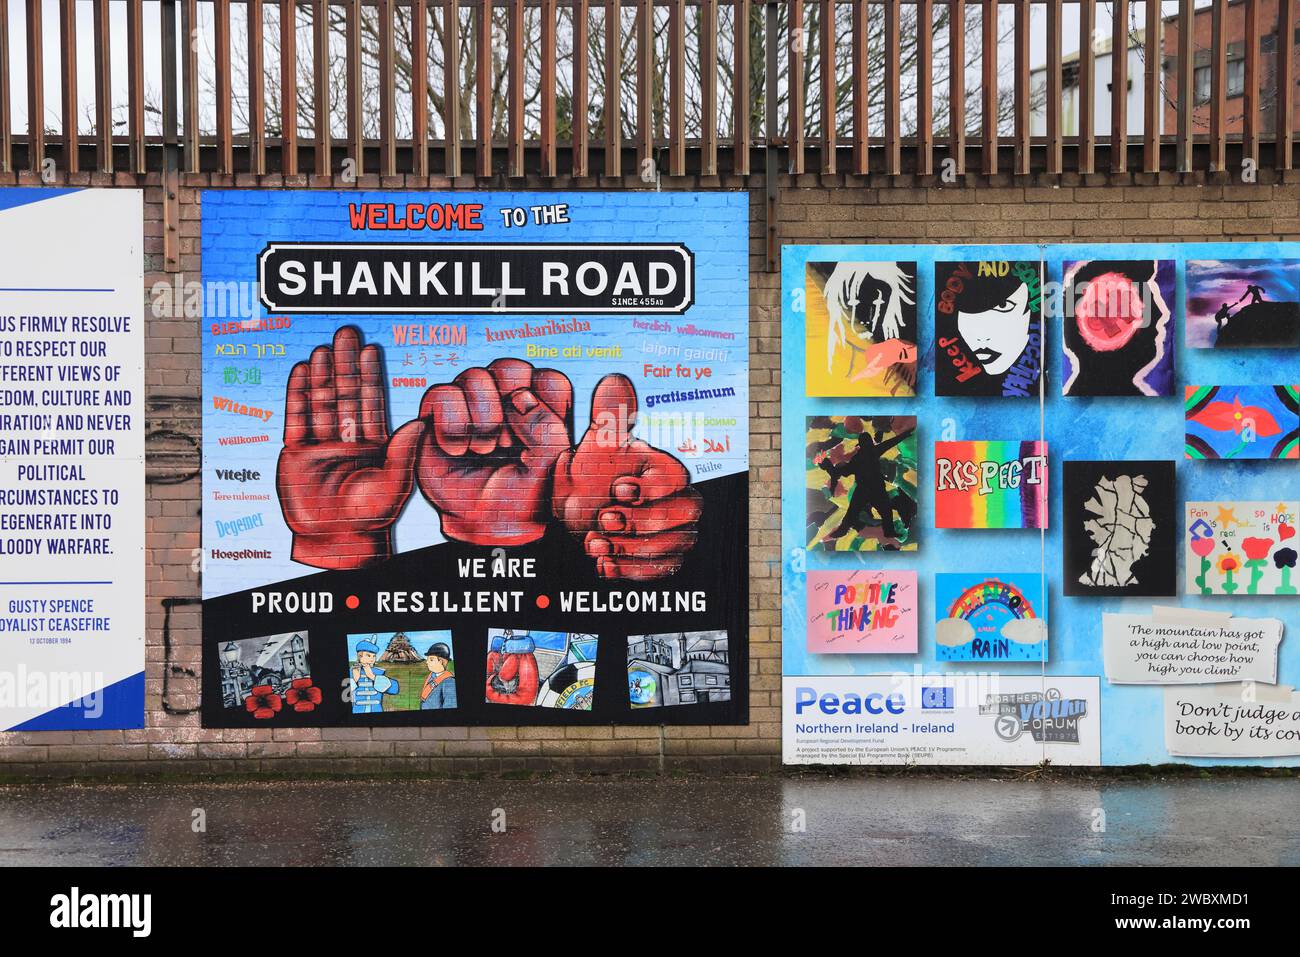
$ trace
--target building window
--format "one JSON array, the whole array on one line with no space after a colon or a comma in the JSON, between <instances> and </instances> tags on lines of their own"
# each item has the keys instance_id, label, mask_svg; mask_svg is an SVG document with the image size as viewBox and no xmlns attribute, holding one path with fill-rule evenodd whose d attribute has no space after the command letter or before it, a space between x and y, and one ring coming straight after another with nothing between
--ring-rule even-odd
<instances>
[{"instance_id":1,"label":"building window","mask_svg":"<svg viewBox=\"0 0 1300 957\"><path fill-rule=\"evenodd\" d=\"M1211 95L1211 67L1205 66L1194 69L1194 100L1197 105L1209 102Z\"/></svg>"},{"instance_id":2,"label":"building window","mask_svg":"<svg viewBox=\"0 0 1300 957\"><path fill-rule=\"evenodd\" d=\"M1230 97L1238 97L1244 95L1244 83L1245 67L1244 58L1227 62L1227 72L1226 95Z\"/></svg>"}]
</instances>

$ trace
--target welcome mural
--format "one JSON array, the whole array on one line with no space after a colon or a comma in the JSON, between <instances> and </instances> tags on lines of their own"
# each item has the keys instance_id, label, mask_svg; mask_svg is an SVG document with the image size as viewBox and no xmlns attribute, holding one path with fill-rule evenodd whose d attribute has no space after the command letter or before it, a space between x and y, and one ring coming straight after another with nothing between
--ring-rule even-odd
<instances>
[{"instance_id":1,"label":"welcome mural","mask_svg":"<svg viewBox=\"0 0 1300 957\"><path fill-rule=\"evenodd\" d=\"M208 727L443 724L743 723L747 720L748 212L744 194L208 192L203 195L203 260L207 307L203 343L203 722ZM219 316L213 302L240 303L251 288L257 302Z\"/></svg>"}]
</instances>

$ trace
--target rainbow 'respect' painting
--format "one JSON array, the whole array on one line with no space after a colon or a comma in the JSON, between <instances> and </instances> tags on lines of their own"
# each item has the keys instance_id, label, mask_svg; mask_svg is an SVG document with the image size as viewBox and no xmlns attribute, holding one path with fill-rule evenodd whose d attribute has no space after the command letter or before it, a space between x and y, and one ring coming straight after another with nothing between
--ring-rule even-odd
<instances>
[{"instance_id":1,"label":"rainbow 'respect' painting","mask_svg":"<svg viewBox=\"0 0 1300 957\"><path fill-rule=\"evenodd\" d=\"M935 476L936 528L969 529L1048 528L1048 492L1047 443L1039 440L1019 441L940 441L935 443Z\"/></svg>"}]
</instances>

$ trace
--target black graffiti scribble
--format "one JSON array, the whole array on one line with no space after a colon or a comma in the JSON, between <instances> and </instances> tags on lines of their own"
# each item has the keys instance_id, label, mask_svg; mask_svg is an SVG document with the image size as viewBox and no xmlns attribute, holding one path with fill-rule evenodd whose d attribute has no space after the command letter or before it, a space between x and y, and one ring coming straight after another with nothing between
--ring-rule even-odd
<instances>
[{"instance_id":1,"label":"black graffiti scribble","mask_svg":"<svg viewBox=\"0 0 1300 957\"><path fill-rule=\"evenodd\" d=\"M193 396L153 395L147 397L145 451L146 459L146 483L151 484L181 484L199 476L201 468L200 448L198 437L200 418L199 401Z\"/></svg>"},{"instance_id":2,"label":"black graffiti scribble","mask_svg":"<svg viewBox=\"0 0 1300 957\"><path fill-rule=\"evenodd\" d=\"M171 612L174 607L201 605L201 599L190 597L169 597L160 600L164 611L164 619L162 632L164 652L162 704L164 712L170 715L183 715L198 712L200 707L177 708L169 703L171 676L197 679L199 674L187 667L172 662L173 648L171 636Z\"/></svg>"}]
</instances>

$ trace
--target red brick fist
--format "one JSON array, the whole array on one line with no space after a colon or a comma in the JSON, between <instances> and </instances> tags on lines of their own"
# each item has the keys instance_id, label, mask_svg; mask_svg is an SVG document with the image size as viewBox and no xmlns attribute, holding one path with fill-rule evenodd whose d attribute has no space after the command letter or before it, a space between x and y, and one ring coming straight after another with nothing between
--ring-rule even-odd
<instances>
[{"instance_id":1,"label":"red brick fist","mask_svg":"<svg viewBox=\"0 0 1300 957\"><path fill-rule=\"evenodd\" d=\"M285 520L293 534L292 559L317 568L356 569L392 555L391 529L413 489L413 465L425 424L412 421L389 437L382 358L377 345L361 348L359 330L346 326L336 332L332 347L321 345L314 350L309 361L294 365L287 386L283 449L277 467L277 490Z\"/></svg>"},{"instance_id":2,"label":"red brick fist","mask_svg":"<svg viewBox=\"0 0 1300 957\"><path fill-rule=\"evenodd\" d=\"M427 440L422 445L415 470L421 491L440 513L443 535L449 539L483 545L521 545L542 537L547 526L552 470L560 454L572 448L572 386L566 376L552 369L536 369L520 359L498 359L485 368L469 368L449 384L434 385L424 394L419 417L427 423Z\"/></svg>"},{"instance_id":3,"label":"red brick fist","mask_svg":"<svg viewBox=\"0 0 1300 957\"><path fill-rule=\"evenodd\" d=\"M689 485L689 472L675 457L629 435L636 421L637 401L634 386L624 375L612 374L602 378L593 394L590 426L576 449L561 454L555 466L553 502L555 514L570 532L582 539L587 554L596 560L598 574L605 578L646 580L664 577L677 571L697 539L696 526L701 513L701 494Z\"/></svg>"}]
</instances>

